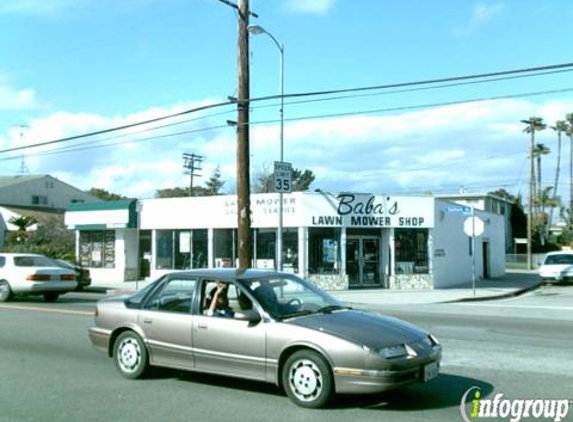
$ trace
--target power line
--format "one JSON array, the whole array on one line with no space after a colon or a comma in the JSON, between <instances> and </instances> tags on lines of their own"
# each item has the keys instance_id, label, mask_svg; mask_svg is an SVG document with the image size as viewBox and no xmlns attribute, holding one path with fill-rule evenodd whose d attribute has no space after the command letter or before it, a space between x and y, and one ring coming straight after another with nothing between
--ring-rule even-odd
<instances>
[{"instance_id":1,"label":"power line","mask_svg":"<svg viewBox=\"0 0 573 422\"><path fill-rule=\"evenodd\" d=\"M435 84L449 82L487 78L525 73L530 73L563 69L573 68L573 63L565 63L545 66L486 73L463 76L400 83L333 90L289 94L285 94L283 98L298 98L314 96L332 95L344 93L387 89ZM73 136L17 147L0 150L0 153L10 152L66 142L79 139L113 132L132 128L189 114L201 111L235 104L235 101L225 101L194 108L180 112L138 122ZM282 95L273 95L243 100L250 103L278 99ZM406 110L409 108L397 108L393 110ZM329 117L335 117L339 115L333 115ZM342 116L347 114L338 114Z\"/></svg>"}]
</instances>

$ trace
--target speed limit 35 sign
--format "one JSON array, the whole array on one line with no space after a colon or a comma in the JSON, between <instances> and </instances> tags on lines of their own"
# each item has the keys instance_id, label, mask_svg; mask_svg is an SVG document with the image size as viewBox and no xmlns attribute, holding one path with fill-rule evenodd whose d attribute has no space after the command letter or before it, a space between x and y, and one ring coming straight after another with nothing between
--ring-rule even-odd
<instances>
[{"instance_id":1,"label":"speed limit 35 sign","mask_svg":"<svg viewBox=\"0 0 573 422\"><path fill-rule=\"evenodd\" d=\"M275 192L280 193L290 193L292 190L292 164L287 162L278 162L274 161L274 188Z\"/></svg>"}]
</instances>

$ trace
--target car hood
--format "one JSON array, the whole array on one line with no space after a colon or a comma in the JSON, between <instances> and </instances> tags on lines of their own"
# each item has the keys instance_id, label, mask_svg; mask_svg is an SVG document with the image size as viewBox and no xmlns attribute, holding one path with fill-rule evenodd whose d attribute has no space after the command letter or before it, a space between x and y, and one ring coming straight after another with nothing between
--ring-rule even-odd
<instances>
[{"instance_id":1,"label":"car hood","mask_svg":"<svg viewBox=\"0 0 573 422\"><path fill-rule=\"evenodd\" d=\"M344 310L326 314L318 314L301 317L291 320L286 323L320 331L375 349L419 341L426 337L427 333L414 325L398 319L374 313L352 310Z\"/></svg>"}]
</instances>

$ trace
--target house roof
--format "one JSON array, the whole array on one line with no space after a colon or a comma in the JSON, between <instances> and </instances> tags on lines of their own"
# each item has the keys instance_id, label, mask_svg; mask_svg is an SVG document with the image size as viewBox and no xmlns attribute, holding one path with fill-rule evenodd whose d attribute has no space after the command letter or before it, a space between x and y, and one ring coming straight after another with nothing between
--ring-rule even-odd
<instances>
[{"instance_id":1,"label":"house roof","mask_svg":"<svg viewBox=\"0 0 573 422\"><path fill-rule=\"evenodd\" d=\"M32 181L41 179L46 177L48 175L17 175L15 176L0 176L0 188L5 187L11 186Z\"/></svg>"}]
</instances>

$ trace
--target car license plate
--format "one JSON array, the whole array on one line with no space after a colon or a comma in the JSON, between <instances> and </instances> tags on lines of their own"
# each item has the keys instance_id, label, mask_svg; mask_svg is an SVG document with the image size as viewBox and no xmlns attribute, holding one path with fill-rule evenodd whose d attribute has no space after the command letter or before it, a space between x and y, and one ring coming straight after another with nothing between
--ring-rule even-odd
<instances>
[{"instance_id":1,"label":"car license plate","mask_svg":"<svg viewBox=\"0 0 573 422\"><path fill-rule=\"evenodd\" d=\"M425 368L424 369L424 382L427 382L437 377L439 373L439 363L437 362L433 362L423 367Z\"/></svg>"}]
</instances>

